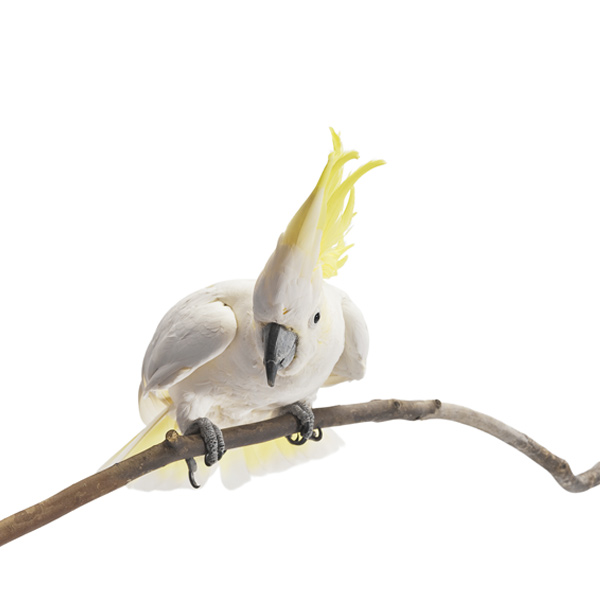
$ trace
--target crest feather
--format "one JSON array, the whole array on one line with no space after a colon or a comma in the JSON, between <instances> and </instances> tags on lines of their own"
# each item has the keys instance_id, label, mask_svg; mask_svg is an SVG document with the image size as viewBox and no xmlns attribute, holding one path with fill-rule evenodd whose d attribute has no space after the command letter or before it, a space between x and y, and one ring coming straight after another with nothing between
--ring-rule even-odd
<instances>
[{"instance_id":1,"label":"crest feather","mask_svg":"<svg viewBox=\"0 0 600 600\"><path fill-rule=\"evenodd\" d=\"M321 232L321 237L318 264L322 269L323 278L328 278L334 276L347 260L346 252L352 245L346 245L344 238L350 227L354 212L355 191L354 186L358 179L370 170L386 163L382 160L371 161L363 165L343 180L343 173L344 165L351 160L360 158L357 151L344 151L339 135L330 127L334 149L329 155L328 162L317 185L317 189L322 186L323 192L318 228Z\"/></svg>"},{"instance_id":2,"label":"crest feather","mask_svg":"<svg viewBox=\"0 0 600 600\"><path fill-rule=\"evenodd\" d=\"M282 237L282 243L301 248L314 269L321 268L323 278L333 277L347 260L345 253L352 245L345 245L344 236L349 230L354 213L354 185L367 171L386 163L382 160L372 161L363 165L344 179L343 174L345 164L351 160L360 158L357 151L344 151L339 135L331 128L333 151L329 155L327 163L313 192L292 219Z\"/></svg>"}]
</instances>

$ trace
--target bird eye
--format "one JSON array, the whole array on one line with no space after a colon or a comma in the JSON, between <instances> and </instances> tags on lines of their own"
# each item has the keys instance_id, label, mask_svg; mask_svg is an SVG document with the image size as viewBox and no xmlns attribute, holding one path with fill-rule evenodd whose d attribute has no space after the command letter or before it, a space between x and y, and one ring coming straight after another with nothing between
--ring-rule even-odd
<instances>
[{"instance_id":1,"label":"bird eye","mask_svg":"<svg viewBox=\"0 0 600 600\"><path fill-rule=\"evenodd\" d=\"M314 316L313 321L315 324L319 321L321 316L319 311Z\"/></svg>"}]
</instances>

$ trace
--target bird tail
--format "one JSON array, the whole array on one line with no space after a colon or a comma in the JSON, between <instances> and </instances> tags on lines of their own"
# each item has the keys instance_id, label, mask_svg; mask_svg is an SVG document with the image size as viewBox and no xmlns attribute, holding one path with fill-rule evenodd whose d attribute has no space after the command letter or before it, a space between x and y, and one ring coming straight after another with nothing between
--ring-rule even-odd
<instances>
[{"instance_id":1,"label":"bird tail","mask_svg":"<svg viewBox=\"0 0 600 600\"><path fill-rule=\"evenodd\" d=\"M300 446L292 445L284 438L244 447L228 450L219 463L210 467L206 467L202 458L198 462L198 469L194 475L196 482L202 487L211 475L220 468L222 482L227 489L235 489L250 481L252 477L285 470L296 465L331 454L343 445L342 439L331 429L325 429L319 442L310 441ZM143 430L102 466L101 470L126 459L164 441L166 433L172 428L180 433L176 422L174 405L172 404L163 409ZM168 465L141 477L127 485L132 488L145 491L156 490L169 490L177 488L191 488L189 481L187 463L182 460Z\"/></svg>"},{"instance_id":2,"label":"bird tail","mask_svg":"<svg viewBox=\"0 0 600 600\"><path fill-rule=\"evenodd\" d=\"M343 446L343 441L337 433L331 429L327 429L322 432L322 437L319 442L311 441L299 446L290 444L287 439L281 438L258 444L237 448L227 452L220 461L221 477L224 486L229 489L234 489L250 481L253 476L260 476L275 472L280 472L299 464L315 459L323 458L331 454Z\"/></svg>"},{"instance_id":3,"label":"bird tail","mask_svg":"<svg viewBox=\"0 0 600 600\"><path fill-rule=\"evenodd\" d=\"M133 456L151 447L164 441L166 433L172 429L179 431L176 421L174 406L170 404L151 420L145 428L101 467L101 470ZM188 485L188 470L185 461L177 461L141 477L129 483L128 487L145 491L156 490L170 490ZM206 482L211 473L204 473L209 470L205 468L202 472L198 470L195 477L200 485Z\"/></svg>"}]
</instances>

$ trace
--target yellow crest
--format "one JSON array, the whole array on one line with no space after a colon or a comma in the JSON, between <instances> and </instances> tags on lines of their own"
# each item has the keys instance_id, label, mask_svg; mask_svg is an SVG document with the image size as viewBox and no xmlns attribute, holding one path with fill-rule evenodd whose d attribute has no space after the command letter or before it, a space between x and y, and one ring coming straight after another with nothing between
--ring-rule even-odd
<instances>
[{"instance_id":1,"label":"yellow crest","mask_svg":"<svg viewBox=\"0 0 600 600\"><path fill-rule=\"evenodd\" d=\"M385 164L383 160L371 161L363 165L344 179L343 174L344 166L348 161L359 158L357 151L344 151L339 135L332 128L333 151L329 154L328 161L314 191L294 216L283 235L281 241L290 246L301 247L308 255L313 255L316 243L319 244L318 257L315 268L321 267L323 278L329 278L335 275L347 260L346 251L352 246L345 243L344 238L350 227L354 212L354 185L359 178L373 168Z\"/></svg>"}]
</instances>

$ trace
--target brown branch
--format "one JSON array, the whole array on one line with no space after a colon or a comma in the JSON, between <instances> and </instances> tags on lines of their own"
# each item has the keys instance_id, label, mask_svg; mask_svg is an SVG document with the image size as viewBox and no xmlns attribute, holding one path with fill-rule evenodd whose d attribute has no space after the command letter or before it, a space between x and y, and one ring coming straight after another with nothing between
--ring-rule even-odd
<instances>
[{"instance_id":1,"label":"brown branch","mask_svg":"<svg viewBox=\"0 0 600 600\"><path fill-rule=\"evenodd\" d=\"M464 407L450 404L443 404L438 400L416 401L388 400L374 400L366 403L315 409L315 426L323 428L367 422L379 422L397 419L413 421L418 420L440 419L453 421L477 428L501 440L520 451L549 472L566 491L581 492L600 484L600 463L580 475L574 475L566 461L556 456L524 434L491 417ZM54 520L93 500L111 492L148 473L178 460L200 456L205 453L204 444L199 436L180 436L174 431L169 431L164 442L156 445L141 453L93 475L69 487L44 501L0 521L0 545L5 544ZM298 426L296 420L290 415L284 415L267 421L223 429L226 447L233 448L255 444L296 433Z\"/></svg>"}]
</instances>

